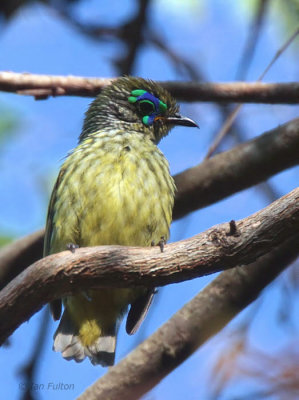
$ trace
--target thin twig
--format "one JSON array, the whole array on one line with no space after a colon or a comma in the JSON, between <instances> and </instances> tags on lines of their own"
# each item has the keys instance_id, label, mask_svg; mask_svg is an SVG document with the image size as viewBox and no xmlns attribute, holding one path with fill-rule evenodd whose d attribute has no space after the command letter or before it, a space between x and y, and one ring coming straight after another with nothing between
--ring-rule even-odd
<instances>
[{"instance_id":1,"label":"thin twig","mask_svg":"<svg viewBox=\"0 0 299 400\"><path fill-rule=\"evenodd\" d=\"M262 81L265 76L269 70L277 60L295 39L299 34L299 28L296 29L296 30L281 48L277 51L275 55L271 61L263 72L259 77L257 81L258 82Z\"/></svg>"},{"instance_id":2,"label":"thin twig","mask_svg":"<svg viewBox=\"0 0 299 400\"><path fill-rule=\"evenodd\" d=\"M205 159L210 158L217 148L227 133L240 111L244 104L239 104L232 112L228 117L224 124L216 136L205 157ZM257 83L261 81L272 66L276 62L279 57L287 48L294 40L299 33L299 28L293 34L276 53L266 68L256 81Z\"/></svg>"}]
</instances>

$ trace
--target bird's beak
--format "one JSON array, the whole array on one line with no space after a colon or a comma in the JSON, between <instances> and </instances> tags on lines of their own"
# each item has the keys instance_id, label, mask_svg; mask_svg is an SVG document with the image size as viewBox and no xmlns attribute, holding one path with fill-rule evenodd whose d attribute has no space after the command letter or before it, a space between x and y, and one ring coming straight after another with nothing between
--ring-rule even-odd
<instances>
[{"instance_id":1,"label":"bird's beak","mask_svg":"<svg viewBox=\"0 0 299 400\"><path fill-rule=\"evenodd\" d=\"M199 128L199 126L192 120L186 117L184 117L178 114L173 115L175 116L169 117L159 117L156 119L162 119L163 121L164 122L168 124L178 125L191 127L195 127Z\"/></svg>"}]
</instances>

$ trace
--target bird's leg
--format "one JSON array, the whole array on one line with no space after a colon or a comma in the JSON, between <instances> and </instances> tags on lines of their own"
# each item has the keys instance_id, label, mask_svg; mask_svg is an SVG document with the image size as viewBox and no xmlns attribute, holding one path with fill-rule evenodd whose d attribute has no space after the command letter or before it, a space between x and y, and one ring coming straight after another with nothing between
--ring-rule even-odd
<instances>
[{"instance_id":1,"label":"bird's leg","mask_svg":"<svg viewBox=\"0 0 299 400\"><path fill-rule=\"evenodd\" d=\"M157 246L159 246L162 253L164 251L164 247L166 243L165 237L163 236L161 236L160 240L157 244ZM152 247L156 245L155 241L152 241L151 244Z\"/></svg>"},{"instance_id":2,"label":"bird's leg","mask_svg":"<svg viewBox=\"0 0 299 400\"><path fill-rule=\"evenodd\" d=\"M75 253L75 250L80 247L78 246L80 245L77 245L73 243L69 243L66 245L66 249L72 252L73 253Z\"/></svg>"},{"instance_id":3,"label":"bird's leg","mask_svg":"<svg viewBox=\"0 0 299 400\"><path fill-rule=\"evenodd\" d=\"M158 243L159 246L162 253L164 251L164 247L166 243L165 237L163 236L161 236L160 241Z\"/></svg>"},{"instance_id":4,"label":"bird's leg","mask_svg":"<svg viewBox=\"0 0 299 400\"><path fill-rule=\"evenodd\" d=\"M73 253L75 253L75 251L78 247L79 249L79 245L72 243L68 243L66 246L67 250L69 250ZM86 291L82 291L83 296L90 302L92 300L88 293Z\"/></svg>"},{"instance_id":5,"label":"bird's leg","mask_svg":"<svg viewBox=\"0 0 299 400\"><path fill-rule=\"evenodd\" d=\"M159 246L162 253L164 251L164 247L166 243L165 237L163 236L161 236L160 241L158 243Z\"/></svg>"}]
</instances>

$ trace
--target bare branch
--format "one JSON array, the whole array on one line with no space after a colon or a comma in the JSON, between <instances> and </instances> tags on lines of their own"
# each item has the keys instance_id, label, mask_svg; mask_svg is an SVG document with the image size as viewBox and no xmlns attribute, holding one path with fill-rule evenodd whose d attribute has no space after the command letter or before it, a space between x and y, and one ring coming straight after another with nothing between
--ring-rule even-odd
<instances>
[{"instance_id":1,"label":"bare branch","mask_svg":"<svg viewBox=\"0 0 299 400\"><path fill-rule=\"evenodd\" d=\"M299 27L297 27L294 32L287 40L278 50L270 62L260 76L259 75L258 81L262 81L265 76L273 65L275 64L277 60L285 51L294 41L299 34Z\"/></svg>"},{"instance_id":2,"label":"bare branch","mask_svg":"<svg viewBox=\"0 0 299 400\"><path fill-rule=\"evenodd\" d=\"M160 84L170 91L179 101L196 102L194 101L209 102L215 101L220 102L264 103L277 104L297 104L299 101L299 82L283 83L246 83L242 82L224 83L177 82L160 82ZM61 76L39 75L26 73L0 72L0 90L3 91L32 96L39 99L44 99L50 96L75 96L94 97L100 93L101 89L112 81L112 79L106 78L90 78L70 76Z\"/></svg>"},{"instance_id":3,"label":"bare branch","mask_svg":"<svg viewBox=\"0 0 299 400\"><path fill-rule=\"evenodd\" d=\"M117 68L121 75L128 75L132 74L135 62L138 52L144 41L144 31L146 30L148 23L148 9L150 5L150 0L139 0L137 3L137 9L135 15L131 16L124 23L114 27L111 27L100 24L84 23L74 17L68 8L63 8L52 5L59 16L65 19L68 24L70 24L81 33L98 42L109 39L120 39L126 49L122 53L124 53L112 62Z\"/></svg>"},{"instance_id":4,"label":"bare branch","mask_svg":"<svg viewBox=\"0 0 299 400\"><path fill-rule=\"evenodd\" d=\"M208 151L205 157L205 160L209 159L219 146L222 141L227 134L230 130L238 115L244 104L238 104L228 115L226 119L221 126L220 130L219 130L214 139L208 150Z\"/></svg>"},{"instance_id":5,"label":"bare branch","mask_svg":"<svg viewBox=\"0 0 299 400\"><path fill-rule=\"evenodd\" d=\"M212 336L218 332L236 315L250 303L255 300L265 286L269 283L288 265L298 256L298 247L299 235L281 245L272 252L262 257L256 262L245 267L238 267L222 273L151 336L115 366L110 369L106 375L97 381L80 396L77 400L114 400L118 399L127 400L136 400L155 386L168 374L183 362Z\"/></svg>"},{"instance_id":6,"label":"bare branch","mask_svg":"<svg viewBox=\"0 0 299 400\"><path fill-rule=\"evenodd\" d=\"M220 144L223 139L229 131L233 123L237 117L240 111L244 104L239 104L228 116L225 122L217 134L205 158L208 159ZM257 82L262 81L266 74L276 61L287 48L295 39L299 32L298 28L291 36L276 53L270 62L262 73L257 80Z\"/></svg>"},{"instance_id":7,"label":"bare branch","mask_svg":"<svg viewBox=\"0 0 299 400\"><path fill-rule=\"evenodd\" d=\"M43 98L67 95L74 96L79 96L94 97L99 93L103 87L111 83L112 79L108 78L90 78L70 76L61 76L39 75L27 73L16 73L3 71L5 72L0 72L0 90L14 93L33 96L37 98Z\"/></svg>"},{"instance_id":8,"label":"bare branch","mask_svg":"<svg viewBox=\"0 0 299 400\"><path fill-rule=\"evenodd\" d=\"M296 104L299 102L299 83L269 83L253 82L249 83L241 82L222 83L178 82L160 82L163 86L171 92L174 97L181 101L192 102L200 101L203 102L240 102L245 103ZM287 98L290 94L291 96Z\"/></svg>"},{"instance_id":9,"label":"bare branch","mask_svg":"<svg viewBox=\"0 0 299 400\"><path fill-rule=\"evenodd\" d=\"M139 0L137 7L138 9L135 15L131 18L123 25L119 28L119 36L123 41L127 48L127 51L125 55L118 58L114 63L117 67L120 73L126 75L132 74L138 53L144 41L144 31L146 30L148 23L148 11L150 4L150 0Z\"/></svg>"},{"instance_id":10,"label":"bare branch","mask_svg":"<svg viewBox=\"0 0 299 400\"><path fill-rule=\"evenodd\" d=\"M12 281L0 292L0 320L7 322L0 325L0 344L21 324L26 320L43 305L58 297L88 288L109 287L134 287L139 286L154 287L174 283L252 262L288 239L299 233L299 187L259 212L235 223L217 225L204 232L190 239L167 245L165 252L161 253L159 248L147 248L112 246L102 246L78 249L74 254L68 251L49 256L35 263Z\"/></svg>"}]
</instances>

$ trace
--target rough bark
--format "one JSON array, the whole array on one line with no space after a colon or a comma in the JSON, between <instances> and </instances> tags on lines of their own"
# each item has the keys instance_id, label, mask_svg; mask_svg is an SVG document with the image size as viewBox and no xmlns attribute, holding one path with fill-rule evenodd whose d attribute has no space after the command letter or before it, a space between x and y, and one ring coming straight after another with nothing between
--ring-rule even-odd
<instances>
[{"instance_id":1,"label":"rough bark","mask_svg":"<svg viewBox=\"0 0 299 400\"><path fill-rule=\"evenodd\" d=\"M192 238L165 246L165 250L162 254L159 248L145 248L114 246L103 246L78 249L74 254L69 251L63 252L46 257L29 267L6 286L0 293L0 320L6 322L0 325L0 344L4 341L17 327L45 304L56 298L81 290L100 287L134 287L138 286L155 287L190 279L237 266L250 263L299 233L299 187L262 210L246 218L241 220L215 226Z\"/></svg>"},{"instance_id":2,"label":"rough bark","mask_svg":"<svg viewBox=\"0 0 299 400\"><path fill-rule=\"evenodd\" d=\"M183 362L212 336L218 332L236 315L257 298L263 288L268 284L286 267L298 256L298 246L299 236L297 235L257 261L249 265L223 272L152 335L115 366L110 369L107 374L97 381L80 396L78 400L137 400L156 385L168 374Z\"/></svg>"}]
</instances>

